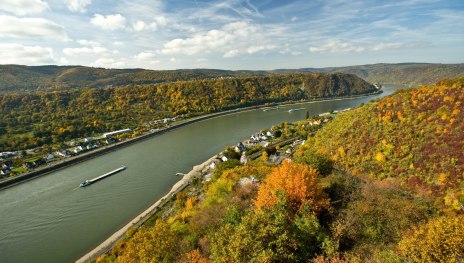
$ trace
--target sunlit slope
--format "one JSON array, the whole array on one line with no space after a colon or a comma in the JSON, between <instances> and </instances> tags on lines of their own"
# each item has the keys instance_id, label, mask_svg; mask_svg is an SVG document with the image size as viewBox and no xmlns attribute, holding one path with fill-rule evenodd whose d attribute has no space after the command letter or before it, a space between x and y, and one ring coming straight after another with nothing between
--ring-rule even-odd
<instances>
[{"instance_id":1,"label":"sunlit slope","mask_svg":"<svg viewBox=\"0 0 464 263\"><path fill-rule=\"evenodd\" d=\"M464 92L463 88L464 78L448 81L444 81L437 84L418 88L401 90L390 96L375 101L353 110L340 115L309 141L307 145L330 153L340 167L350 171L354 174L368 174L379 179L390 177L399 178L404 185L448 208L459 209L459 201L464 202L464 137L463 108Z\"/></svg>"}]
</instances>

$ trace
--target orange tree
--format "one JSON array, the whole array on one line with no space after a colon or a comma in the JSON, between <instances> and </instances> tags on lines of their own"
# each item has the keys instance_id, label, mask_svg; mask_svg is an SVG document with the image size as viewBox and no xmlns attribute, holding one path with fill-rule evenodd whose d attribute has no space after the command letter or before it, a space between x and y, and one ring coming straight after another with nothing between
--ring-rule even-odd
<instances>
[{"instance_id":1,"label":"orange tree","mask_svg":"<svg viewBox=\"0 0 464 263\"><path fill-rule=\"evenodd\" d=\"M289 205L293 211L297 211L305 205L309 205L314 212L319 212L324 208L328 207L329 203L329 200L324 193L322 187L317 184L317 174L316 170L305 165L296 163L289 161L284 161L281 166L277 167L268 175L263 183L259 187L257 199L255 201L255 205L258 209L263 208L271 208L278 204L279 200L279 192L284 194Z\"/></svg>"}]
</instances>

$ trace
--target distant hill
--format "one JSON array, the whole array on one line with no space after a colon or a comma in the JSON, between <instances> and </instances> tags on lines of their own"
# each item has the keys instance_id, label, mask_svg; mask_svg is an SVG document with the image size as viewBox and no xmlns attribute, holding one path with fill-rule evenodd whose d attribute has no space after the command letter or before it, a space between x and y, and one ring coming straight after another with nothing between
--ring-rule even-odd
<instances>
[{"instance_id":1,"label":"distant hill","mask_svg":"<svg viewBox=\"0 0 464 263\"><path fill-rule=\"evenodd\" d=\"M440 64L418 63L382 64L363 65L343 67L321 68L304 68L295 71L306 72L338 72L354 74L372 83L404 84L417 85L423 85L435 83L443 79L448 79L462 77L464 76L464 64ZM277 70L277 72L284 72L287 70Z\"/></svg>"},{"instance_id":2,"label":"distant hill","mask_svg":"<svg viewBox=\"0 0 464 263\"><path fill-rule=\"evenodd\" d=\"M254 105L261 105L267 103L328 97L364 94L377 91L373 85L352 74L336 73L289 73L287 74L273 74L268 76L232 77L183 81L155 84L132 85L115 88L91 88L33 92L35 93L8 93L0 94L0 149L5 150L25 149L64 141L107 131L130 127L131 128L143 127L149 121L170 116L178 116L184 114L195 115ZM112 73L105 69L100 73L89 68L67 68L65 72L76 70L89 77L92 72L99 76ZM146 72L134 70L133 75ZM122 79L125 73L113 77ZM185 71L186 76L193 76ZM57 75L63 76L63 71Z\"/></svg>"},{"instance_id":3,"label":"distant hill","mask_svg":"<svg viewBox=\"0 0 464 263\"><path fill-rule=\"evenodd\" d=\"M132 84L136 85L141 84L151 84L167 82L217 78L222 77L261 75L270 74L263 71L232 71L212 69L193 69L165 70L159 71L140 69L112 69L96 68L80 66L33 66L11 65L0 65L0 92L24 92L80 88L93 87L124 86Z\"/></svg>"},{"instance_id":4,"label":"distant hill","mask_svg":"<svg viewBox=\"0 0 464 263\"><path fill-rule=\"evenodd\" d=\"M343 67L320 68L284 69L269 71L238 71L211 69L148 70L142 69L109 69L78 66L32 66L10 65L0 65L0 92L28 92L50 90L56 90L77 88L119 86L146 84L152 84L168 82L218 78L225 77L240 77L261 76L282 73L321 72L332 73L336 72L354 74L371 83L386 83L397 84L404 83L413 85L434 83L440 80L460 77L464 77L464 64L437 64L415 63L403 63L401 64L378 64Z\"/></svg>"}]
</instances>

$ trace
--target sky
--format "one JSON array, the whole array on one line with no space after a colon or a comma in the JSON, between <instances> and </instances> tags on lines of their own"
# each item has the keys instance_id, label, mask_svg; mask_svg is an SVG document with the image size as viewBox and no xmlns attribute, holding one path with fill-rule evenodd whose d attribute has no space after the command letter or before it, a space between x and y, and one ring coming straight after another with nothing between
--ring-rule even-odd
<instances>
[{"instance_id":1,"label":"sky","mask_svg":"<svg viewBox=\"0 0 464 263\"><path fill-rule=\"evenodd\" d=\"M0 0L0 64L45 65L79 65L109 68L181 69L188 68L203 68L263 70L290 68L326 67L384 63L418 62L441 63L464 63L464 0L400 0L396 1L368 0L154 0Z\"/></svg>"}]
</instances>

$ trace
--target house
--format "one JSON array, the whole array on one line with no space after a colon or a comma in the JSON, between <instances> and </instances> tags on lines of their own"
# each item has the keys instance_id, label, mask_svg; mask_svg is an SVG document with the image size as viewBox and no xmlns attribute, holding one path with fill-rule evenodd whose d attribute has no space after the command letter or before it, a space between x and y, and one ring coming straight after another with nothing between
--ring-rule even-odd
<instances>
[{"instance_id":1,"label":"house","mask_svg":"<svg viewBox=\"0 0 464 263\"><path fill-rule=\"evenodd\" d=\"M27 169L31 169L33 167L33 163L31 162L27 162L23 163L22 167Z\"/></svg>"},{"instance_id":2,"label":"house","mask_svg":"<svg viewBox=\"0 0 464 263\"><path fill-rule=\"evenodd\" d=\"M45 163L45 160L41 159L39 159L32 162L32 163L34 167L40 166L41 165Z\"/></svg>"},{"instance_id":3,"label":"house","mask_svg":"<svg viewBox=\"0 0 464 263\"><path fill-rule=\"evenodd\" d=\"M247 164L248 162L248 157L247 157L245 152L243 152L240 159L240 163L243 164Z\"/></svg>"},{"instance_id":4,"label":"house","mask_svg":"<svg viewBox=\"0 0 464 263\"><path fill-rule=\"evenodd\" d=\"M77 142L73 141L68 141L70 142L65 142L65 144L71 147L73 147L77 145Z\"/></svg>"},{"instance_id":5,"label":"house","mask_svg":"<svg viewBox=\"0 0 464 263\"><path fill-rule=\"evenodd\" d=\"M218 158L217 158L213 160L209 166L209 168L214 169L215 169L216 166L222 162L222 160Z\"/></svg>"},{"instance_id":6,"label":"house","mask_svg":"<svg viewBox=\"0 0 464 263\"><path fill-rule=\"evenodd\" d=\"M211 181L213 174L214 173L209 173L205 175L204 176L203 181L206 182L207 182Z\"/></svg>"},{"instance_id":7,"label":"house","mask_svg":"<svg viewBox=\"0 0 464 263\"><path fill-rule=\"evenodd\" d=\"M240 153L246 151L247 148L246 148L242 142L238 143L234 148L234 151L238 153Z\"/></svg>"},{"instance_id":8,"label":"house","mask_svg":"<svg viewBox=\"0 0 464 263\"><path fill-rule=\"evenodd\" d=\"M11 169L7 168L3 169L0 170L0 175L5 176L6 176L10 175L11 171Z\"/></svg>"},{"instance_id":9,"label":"house","mask_svg":"<svg viewBox=\"0 0 464 263\"><path fill-rule=\"evenodd\" d=\"M81 146L78 146L72 149L72 151L76 154L77 154L83 151L85 149Z\"/></svg>"},{"instance_id":10,"label":"house","mask_svg":"<svg viewBox=\"0 0 464 263\"><path fill-rule=\"evenodd\" d=\"M221 160L224 162L228 161L228 158L226 156L222 156L224 157L221 157Z\"/></svg>"},{"instance_id":11,"label":"house","mask_svg":"<svg viewBox=\"0 0 464 263\"><path fill-rule=\"evenodd\" d=\"M50 154L48 154L44 157L46 161L46 162L50 162L54 160L55 156L54 155L49 153Z\"/></svg>"},{"instance_id":12,"label":"house","mask_svg":"<svg viewBox=\"0 0 464 263\"><path fill-rule=\"evenodd\" d=\"M240 179L238 183L238 185L243 186L249 184L254 184L259 182L259 180L252 176L250 177L245 177Z\"/></svg>"},{"instance_id":13,"label":"house","mask_svg":"<svg viewBox=\"0 0 464 263\"><path fill-rule=\"evenodd\" d=\"M66 158L70 157L70 156L66 150L62 150L64 151L59 151L55 152L56 155L61 157Z\"/></svg>"},{"instance_id":14,"label":"house","mask_svg":"<svg viewBox=\"0 0 464 263\"><path fill-rule=\"evenodd\" d=\"M18 152L1 152L0 155L0 157L6 158L10 157L14 157L14 156L18 155Z\"/></svg>"}]
</instances>

